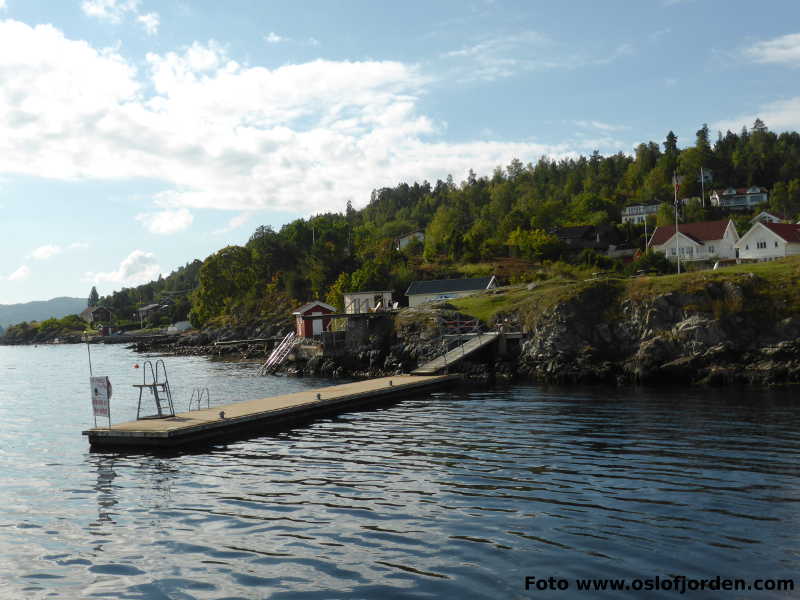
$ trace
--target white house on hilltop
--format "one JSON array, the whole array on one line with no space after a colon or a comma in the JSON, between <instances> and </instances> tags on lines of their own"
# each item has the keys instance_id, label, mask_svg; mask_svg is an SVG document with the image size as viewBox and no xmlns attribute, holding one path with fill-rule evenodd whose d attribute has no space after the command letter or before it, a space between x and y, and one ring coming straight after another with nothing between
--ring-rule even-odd
<instances>
[{"instance_id":1,"label":"white house on hilltop","mask_svg":"<svg viewBox=\"0 0 800 600\"><path fill-rule=\"evenodd\" d=\"M729 218L725 220L688 223L678 225L677 238L675 225L657 227L650 240L648 246L654 250L665 254L668 259L675 260L679 257L683 261L710 260L736 258L736 251L735 244L740 239L733 223Z\"/></svg>"},{"instance_id":2,"label":"white house on hilltop","mask_svg":"<svg viewBox=\"0 0 800 600\"><path fill-rule=\"evenodd\" d=\"M758 205L768 202L768 192L766 188L758 186L753 186L749 188L727 188L723 190L715 190L711 192L710 199L712 206L734 210L748 210Z\"/></svg>"},{"instance_id":3,"label":"white house on hilltop","mask_svg":"<svg viewBox=\"0 0 800 600\"><path fill-rule=\"evenodd\" d=\"M647 217L657 213L661 203L658 202L647 204L643 204L631 205L623 208L621 214L621 219L622 223L631 223L640 224L644 223Z\"/></svg>"},{"instance_id":4,"label":"white house on hilltop","mask_svg":"<svg viewBox=\"0 0 800 600\"><path fill-rule=\"evenodd\" d=\"M793 224L762 222L756 222L741 238L736 245L739 258L764 261L800 254L800 224Z\"/></svg>"}]
</instances>

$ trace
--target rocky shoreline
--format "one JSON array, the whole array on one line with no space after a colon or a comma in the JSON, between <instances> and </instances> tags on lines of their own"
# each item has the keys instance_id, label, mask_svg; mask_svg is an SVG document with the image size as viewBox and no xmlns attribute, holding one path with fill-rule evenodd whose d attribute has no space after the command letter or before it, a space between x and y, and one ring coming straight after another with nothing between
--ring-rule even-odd
<instances>
[{"instance_id":1,"label":"rocky shoreline","mask_svg":"<svg viewBox=\"0 0 800 600\"><path fill-rule=\"evenodd\" d=\"M601 283L555 305L532 320L522 309L495 316L495 322L503 322L505 329L523 332L519 343L509 344L505 353L487 351L451 366L449 371L464 373L467 377L482 380L521 380L545 383L599 383L615 385L741 385L773 386L800 383L800 315L779 316L764 303L758 288L765 282L751 275L743 275L730 281L709 281L692 292L673 291L636 298L621 296L616 288ZM450 319L471 317L455 312L447 305L429 309L404 309L393 318L393 327L382 336L375 336L340 355L300 356L284 370L293 375L372 377L407 372L445 351L435 323ZM246 360L265 359L271 346L255 344L213 346L212 332L188 338L161 350L178 354L198 354Z\"/></svg>"},{"instance_id":2,"label":"rocky shoreline","mask_svg":"<svg viewBox=\"0 0 800 600\"><path fill-rule=\"evenodd\" d=\"M584 294L559 305L547 314L529 331L521 353L521 371L534 380L560 382L602 382L618 384L672 384L717 385L751 384L768 386L800 382L800 316L794 315L775 320L775 313L766 310L754 288L764 282L745 276L736 281L710 282L693 293L670 292L639 300L610 298L599 302L596 294Z\"/></svg>"},{"instance_id":3,"label":"rocky shoreline","mask_svg":"<svg viewBox=\"0 0 800 600\"><path fill-rule=\"evenodd\" d=\"M544 383L599 383L615 385L751 385L768 386L800 383L800 314L780 314L759 295L762 279L747 274L725 281L710 280L692 292L671 291L634 297L620 293L620 288L600 281L532 316L524 307L497 314L491 323L483 323L484 330L492 329L496 323L502 323L505 331L521 331L520 339L504 345L503 352L490 348L449 367L449 372L459 372L475 380L521 380ZM442 305L423 309L406 309L384 318L382 325L334 350L308 339L299 345L281 371L287 375L331 377L375 377L408 372L448 350L441 334L441 322L474 317L456 312L452 306ZM280 323L255 322L244 326L209 329L166 336L111 336L92 340L98 343L127 343L136 351L181 356L208 356L222 360L263 362L292 325L286 320Z\"/></svg>"}]
</instances>

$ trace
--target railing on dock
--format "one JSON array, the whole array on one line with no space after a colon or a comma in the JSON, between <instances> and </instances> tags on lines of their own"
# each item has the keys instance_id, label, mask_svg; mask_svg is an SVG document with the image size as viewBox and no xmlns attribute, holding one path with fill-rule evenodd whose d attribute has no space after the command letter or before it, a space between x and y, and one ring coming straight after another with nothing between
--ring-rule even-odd
<instances>
[{"instance_id":1,"label":"railing on dock","mask_svg":"<svg viewBox=\"0 0 800 600\"><path fill-rule=\"evenodd\" d=\"M272 352L265 363L260 368L258 372L259 375L266 375L274 371L286 358L294 347L296 334L292 331L286 335L278 346Z\"/></svg>"},{"instance_id":2,"label":"railing on dock","mask_svg":"<svg viewBox=\"0 0 800 600\"><path fill-rule=\"evenodd\" d=\"M429 375L447 370L450 365L461 360L499 338L499 332L486 332L482 330L481 323L477 318L472 320L444 320L439 322L439 349L436 357L410 372L417 375Z\"/></svg>"},{"instance_id":3,"label":"railing on dock","mask_svg":"<svg viewBox=\"0 0 800 600\"><path fill-rule=\"evenodd\" d=\"M198 405L197 406L197 410L202 409L202 403L205 398L206 408L210 408L210 393L208 387L204 388L196 387L193 391L189 401L188 411L191 411L194 404Z\"/></svg>"}]
</instances>

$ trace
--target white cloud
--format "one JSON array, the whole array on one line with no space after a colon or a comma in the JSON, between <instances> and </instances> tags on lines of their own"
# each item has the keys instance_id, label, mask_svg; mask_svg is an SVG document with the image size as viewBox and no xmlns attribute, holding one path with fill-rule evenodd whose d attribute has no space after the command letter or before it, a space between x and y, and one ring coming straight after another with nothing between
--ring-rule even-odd
<instances>
[{"instance_id":1,"label":"white cloud","mask_svg":"<svg viewBox=\"0 0 800 600\"><path fill-rule=\"evenodd\" d=\"M95 283L107 282L124 286L136 285L148 282L158 278L161 270L153 253L137 249L130 253L120 264L116 270L109 272L89 272L85 274L84 280Z\"/></svg>"},{"instance_id":2,"label":"white cloud","mask_svg":"<svg viewBox=\"0 0 800 600\"><path fill-rule=\"evenodd\" d=\"M606 65L633 53L634 49L630 43L622 43L609 51L578 52L536 31L525 31L514 34L485 39L473 45L442 54L443 59L455 62L458 78L463 81L492 81L518 75L525 72L560 69L570 70L590 66Z\"/></svg>"},{"instance_id":3,"label":"white cloud","mask_svg":"<svg viewBox=\"0 0 800 600\"><path fill-rule=\"evenodd\" d=\"M63 179L145 178L164 182L165 189L154 198L161 210L209 208L247 212L270 209L312 213L339 209L350 199L357 206L366 202L372 189L394 182L465 176L469 168L484 173L517 157L527 162L545 154L558 157L573 153L583 145L545 145L529 141L444 143L436 139L442 126L419 112L419 100L428 82L417 67L393 61L315 61L272 69L237 64L217 42L196 43L180 52L147 55L144 70L138 70L115 50L94 48L85 41L70 40L51 25L30 26L11 20L0 21L0 131L0 172ZM187 212L180 212L178 223L188 224Z\"/></svg>"},{"instance_id":4,"label":"white cloud","mask_svg":"<svg viewBox=\"0 0 800 600\"><path fill-rule=\"evenodd\" d=\"M31 253L31 257L37 260L45 260L50 258L63 252L63 247L56 245L45 245L37 248Z\"/></svg>"},{"instance_id":5,"label":"white cloud","mask_svg":"<svg viewBox=\"0 0 800 600\"><path fill-rule=\"evenodd\" d=\"M219 234L226 233L233 230L238 228L246 224L250 219L252 215L246 212L243 212L231 218L224 227L214 231L213 234Z\"/></svg>"},{"instance_id":6,"label":"white cloud","mask_svg":"<svg viewBox=\"0 0 800 600\"><path fill-rule=\"evenodd\" d=\"M141 223L149 232L157 234L172 234L187 229L193 221L193 216L186 208L181 208L176 210L166 210L156 213L140 213L134 218Z\"/></svg>"},{"instance_id":7,"label":"white cloud","mask_svg":"<svg viewBox=\"0 0 800 600\"><path fill-rule=\"evenodd\" d=\"M583 128L594 129L606 132L610 132L621 131L629 129L627 126L620 125L616 125L594 120L589 121L583 120L578 120L573 123Z\"/></svg>"},{"instance_id":8,"label":"white cloud","mask_svg":"<svg viewBox=\"0 0 800 600\"><path fill-rule=\"evenodd\" d=\"M140 0L83 0L81 7L82 11L88 16L109 21L116 24L120 23L125 15L129 13L137 13Z\"/></svg>"},{"instance_id":9,"label":"white cloud","mask_svg":"<svg viewBox=\"0 0 800 600\"><path fill-rule=\"evenodd\" d=\"M731 119L723 120L712 124L710 128L722 131L730 130L737 132L743 127L751 127L758 117L772 130L779 131L796 130L800 129L800 96L788 99L772 102L764 105L756 112Z\"/></svg>"},{"instance_id":10,"label":"white cloud","mask_svg":"<svg viewBox=\"0 0 800 600\"><path fill-rule=\"evenodd\" d=\"M17 281L26 279L30 276L31 270L26 266L24 264L6 278L10 281Z\"/></svg>"},{"instance_id":11,"label":"white cloud","mask_svg":"<svg viewBox=\"0 0 800 600\"><path fill-rule=\"evenodd\" d=\"M271 32L264 36L264 40L269 44L290 43L294 43L302 45L316 47L320 46L320 42L314 37L310 37L304 40L299 40L289 37L280 35L274 32Z\"/></svg>"},{"instance_id":12,"label":"white cloud","mask_svg":"<svg viewBox=\"0 0 800 600\"><path fill-rule=\"evenodd\" d=\"M271 32L264 37L264 38L267 43L275 44L287 41L287 38L279 35L274 32Z\"/></svg>"},{"instance_id":13,"label":"white cloud","mask_svg":"<svg viewBox=\"0 0 800 600\"><path fill-rule=\"evenodd\" d=\"M81 242L76 242L68 245L66 248L56 244L47 244L34 249L28 257L41 261L46 260L63 253L68 250L83 249L90 247L87 243Z\"/></svg>"},{"instance_id":14,"label":"white cloud","mask_svg":"<svg viewBox=\"0 0 800 600\"><path fill-rule=\"evenodd\" d=\"M142 0L83 0L81 7L82 11L88 16L116 24L120 24L129 16L142 25L148 35L154 35L158 30L160 19L158 13L152 12L142 14L138 11Z\"/></svg>"},{"instance_id":15,"label":"white cloud","mask_svg":"<svg viewBox=\"0 0 800 600\"><path fill-rule=\"evenodd\" d=\"M755 62L762 63L770 63L785 64L796 67L800 62L800 33L795 33L782 36L771 40L759 42L750 47L745 50L745 55Z\"/></svg>"},{"instance_id":16,"label":"white cloud","mask_svg":"<svg viewBox=\"0 0 800 600\"><path fill-rule=\"evenodd\" d=\"M7 4L6 0L0 0L0 10L4 10L7 9Z\"/></svg>"},{"instance_id":17,"label":"white cloud","mask_svg":"<svg viewBox=\"0 0 800 600\"><path fill-rule=\"evenodd\" d=\"M666 28L660 29L652 32L648 35L648 39L654 42L659 40L665 36L671 34L672 29L668 27Z\"/></svg>"},{"instance_id":18,"label":"white cloud","mask_svg":"<svg viewBox=\"0 0 800 600\"><path fill-rule=\"evenodd\" d=\"M160 23L160 18L158 13L153 12L152 12L137 16L137 21L142 24L145 30L148 35L155 35L158 31Z\"/></svg>"}]
</instances>

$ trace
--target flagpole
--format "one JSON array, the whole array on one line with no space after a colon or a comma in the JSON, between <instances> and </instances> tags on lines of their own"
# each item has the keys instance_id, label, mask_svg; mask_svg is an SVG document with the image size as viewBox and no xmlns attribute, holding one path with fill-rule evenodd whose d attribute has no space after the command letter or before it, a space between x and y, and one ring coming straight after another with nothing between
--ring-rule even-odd
<instances>
[{"instance_id":1,"label":"flagpole","mask_svg":"<svg viewBox=\"0 0 800 600\"><path fill-rule=\"evenodd\" d=\"M704 183L704 170L702 166L700 168L701 194L701 205L704 210L705 207Z\"/></svg>"},{"instance_id":2,"label":"flagpole","mask_svg":"<svg viewBox=\"0 0 800 600\"><path fill-rule=\"evenodd\" d=\"M679 235L678 212L678 185L679 187L677 172L674 172L673 178L674 188L675 221L676 252L677 266L677 272L679 275L681 271L680 266L679 243Z\"/></svg>"}]
</instances>

